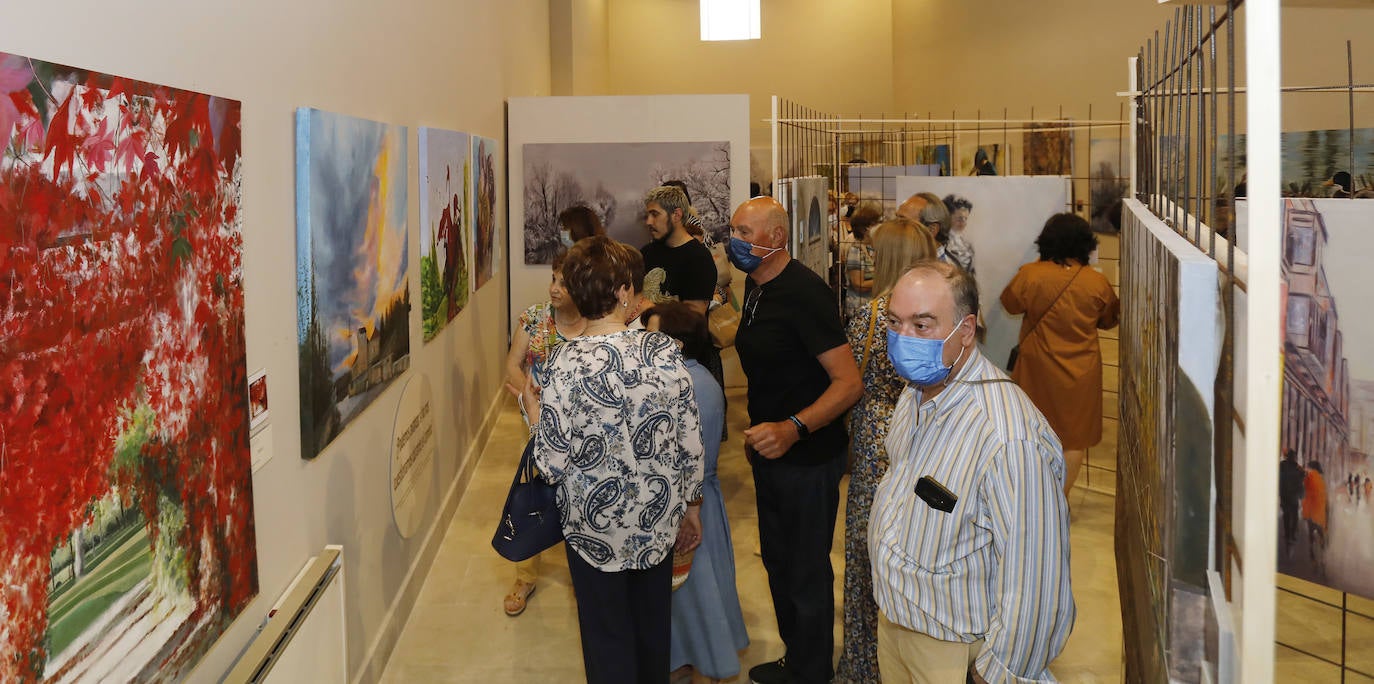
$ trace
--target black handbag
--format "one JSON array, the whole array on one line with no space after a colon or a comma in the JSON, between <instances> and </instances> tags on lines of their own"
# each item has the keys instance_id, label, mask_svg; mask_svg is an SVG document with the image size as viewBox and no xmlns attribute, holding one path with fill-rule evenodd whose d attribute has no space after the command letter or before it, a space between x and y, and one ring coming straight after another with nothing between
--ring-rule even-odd
<instances>
[{"instance_id":1,"label":"black handbag","mask_svg":"<svg viewBox=\"0 0 1374 684\"><path fill-rule=\"evenodd\" d=\"M534 439L531 438L525 447L502 512L498 527L492 539L492 547L503 557L512 561L526 560L551 547L563 540L560 515L556 502L556 488L540 477L536 471L533 460Z\"/></svg>"}]
</instances>

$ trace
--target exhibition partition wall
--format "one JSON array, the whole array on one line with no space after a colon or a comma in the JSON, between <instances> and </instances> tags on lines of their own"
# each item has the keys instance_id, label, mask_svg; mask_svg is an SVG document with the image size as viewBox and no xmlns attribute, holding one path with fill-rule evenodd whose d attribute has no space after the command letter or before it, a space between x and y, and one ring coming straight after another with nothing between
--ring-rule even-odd
<instances>
[{"instance_id":1,"label":"exhibition partition wall","mask_svg":"<svg viewBox=\"0 0 1374 684\"><path fill-rule=\"evenodd\" d=\"M1218 263L1222 272L1221 311L1225 325L1215 389L1214 508L1210 558L1207 669L1219 681L1280 681L1369 677L1374 670L1367 645L1374 627L1374 603L1367 598L1369 553L1360 530L1367 529L1363 381L1363 330L1356 320L1338 317L1337 303L1369 288L1362 284L1358 256L1365 241L1355 225L1367 225L1369 212L1358 197L1370 183L1367 155L1368 86L1355 81L1363 33L1292 59L1280 59L1281 15L1278 1L1246 1L1243 26L1234 1L1217 7L1180 7L1130 63L1132 110L1139 124L1133 130L1131 192L1140 202L1132 206L1157 217ZM1152 612L1155 625L1168 624L1169 605L1123 574L1120 588L1127 626L1143 619L1136 611ZM1168 642L1139 628L1127 642L1127 677L1147 677L1149 653L1166 651ZM1139 496L1117 521L1162 516L1172 502ZM1168 462L1164 455L1122 450L1122 476ZM1299 120L1344 121L1344 130L1280 130L1294 109ZM1302 83L1281 84L1278 78L1302 71L1299 66L1318 66ZM1119 563L1124 545L1150 546L1150 533L1118 540ZM1143 414L1129 409L1123 385L1122 423L1139 421ZM1336 38L1346 26L1331 26L1323 32ZM1245 73L1235 66L1244 42ZM1318 0L1303 6L1350 7ZM1123 371L1142 359L1123 356Z\"/></svg>"},{"instance_id":2,"label":"exhibition partition wall","mask_svg":"<svg viewBox=\"0 0 1374 684\"><path fill-rule=\"evenodd\" d=\"M508 140L507 147L510 223L510 326L515 325L522 310L548 299L549 263L558 248L557 213L571 206L583 204L597 212L611 237L639 248L651 239L643 222L643 195L666 180L684 180L706 229L716 240L727 235L730 215L748 196L749 102L744 95L706 95L698 96L643 96L512 98L508 103Z\"/></svg>"},{"instance_id":3,"label":"exhibition partition wall","mask_svg":"<svg viewBox=\"0 0 1374 684\"><path fill-rule=\"evenodd\" d=\"M21 0L7 5L0 30L1 195L28 183L25 203L0 199L1 285L0 367L24 389L0 391L0 520L6 565L0 608L15 639L0 636L0 679L217 681L229 669L304 562L328 543L343 546L346 652L332 654L354 681L376 681L408 614L500 401L507 297L505 279L493 277L425 344L420 309L419 208L417 136L398 131L388 146L353 138L358 164L313 166L308 198L350 210L320 217L323 238L360 216L370 230L351 248L307 264L321 308L319 383L303 382L299 328L313 307L297 308L297 139L294 112L308 107L409 130L428 125L500 138L505 98L548 93L548 4L537 0L370 3L346 0L322 6L255 0L226 4ZM319 387L324 408L312 449L302 445L301 419L308 387ZM505 244L502 203L492 201L492 245ZM81 457L71 462L25 435L52 440ZM490 196L501 197L503 177L493 165ZM43 418L37 433L5 421ZM402 405L402 386L420 387L413 405ZM393 447L409 470L392 478ZM25 313L47 297L46 315ZM302 253L322 257L322 244Z\"/></svg>"},{"instance_id":4,"label":"exhibition partition wall","mask_svg":"<svg viewBox=\"0 0 1374 684\"><path fill-rule=\"evenodd\" d=\"M1050 216L1071 210L1069 179L1055 176L1032 177L1028 176L997 177L992 176L938 177L898 177L896 184L897 195L904 198L920 192L929 192L941 197L960 197L972 204L965 235L974 248L974 265L986 335L981 347L985 355L1004 369L1011 349L1018 341L1021 317L1008 314L1000 303L1000 295L1022 264L1039 259L1035 241Z\"/></svg>"}]
</instances>

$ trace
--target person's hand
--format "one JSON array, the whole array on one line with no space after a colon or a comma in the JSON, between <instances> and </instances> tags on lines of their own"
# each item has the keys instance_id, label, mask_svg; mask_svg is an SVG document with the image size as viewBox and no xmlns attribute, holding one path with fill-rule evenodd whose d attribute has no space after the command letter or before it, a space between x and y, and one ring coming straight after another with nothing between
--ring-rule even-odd
<instances>
[{"instance_id":1,"label":"person's hand","mask_svg":"<svg viewBox=\"0 0 1374 684\"><path fill-rule=\"evenodd\" d=\"M525 374L525 380L523 388L517 388L510 382L505 383L505 389L514 395L521 404L521 409L527 423L531 425L538 422L540 414L540 395L541 389L534 380L531 372L527 370Z\"/></svg>"},{"instance_id":2,"label":"person's hand","mask_svg":"<svg viewBox=\"0 0 1374 684\"><path fill-rule=\"evenodd\" d=\"M680 527L675 545L676 552L683 553L696 549L701 544L701 534L700 509L699 505L689 505L685 516Z\"/></svg>"},{"instance_id":3,"label":"person's hand","mask_svg":"<svg viewBox=\"0 0 1374 684\"><path fill-rule=\"evenodd\" d=\"M799 439L796 426L788 420L774 422L762 423L748 428L744 432L746 446L751 448L765 459L776 459L784 455Z\"/></svg>"}]
</instances>

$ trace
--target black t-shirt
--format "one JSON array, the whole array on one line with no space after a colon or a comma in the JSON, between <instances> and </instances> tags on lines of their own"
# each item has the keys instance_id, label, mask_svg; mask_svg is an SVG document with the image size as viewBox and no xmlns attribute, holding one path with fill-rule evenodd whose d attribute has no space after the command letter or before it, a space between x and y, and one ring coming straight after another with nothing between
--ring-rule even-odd
<instances>
[{"instance_id":1,"label":"black t-shirt","mask_svg":"<svg viewBox=\"0 0 1374 684\"><path fill-rule=\"evenodd\" d=\"M792 259L778 276L761 286L748 279L735 346L748 383L748 408L751 425L787 419L816 401L830 386L830 378L817 356L847 343L834 294L821 278L797 261ZM847 437L842 421L836 420L822 427L811 426L810 436L797 442L781 459L791 463L821 463L845 453Z\"/></svg>"},{"instance_id":2,"label":"black t-shirt","mask_svg":"<svg viewBox=\"0 0 1374 684\"><path fill-rule=\"evenodd\" d=\"M677 297L679 301L710 301L714 293L717 273L711 252L697 239L689 239L686 243L674 248L661 241L655 240L641 249L647 273L657 268L663 269L665 277L661 290L662 294Z\"/></svg>"}]
</instances>

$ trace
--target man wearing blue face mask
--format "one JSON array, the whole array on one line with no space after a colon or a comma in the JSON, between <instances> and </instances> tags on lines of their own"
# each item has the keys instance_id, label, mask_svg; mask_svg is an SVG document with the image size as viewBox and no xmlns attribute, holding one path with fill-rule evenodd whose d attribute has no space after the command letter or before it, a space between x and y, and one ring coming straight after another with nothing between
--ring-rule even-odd
<instances>
[{"instance_id":1,"label":"man wearing blue face mask","mask_svg":"<svg viewBox=\"0 0 1374 684\"><path fill-rule=\"evenodd\" d=\"M879 485L872 505L869 532L875 598L881 613L878 634L879 668L885 681L933 683L1055 681L1047 666L1063 648L1076 617L1070 582L1067 503L1063 495L1064 462L1061 445L1052 429L1022 390L979 352L975 339L978 304L977 284L969 274L950 264L926 260L903 276L892 292L888 314L888 350L895 371L908 382L893 412L886 444L892 465Z\"/></svg>"},{"instance_id":2,"label":"man wearing blue face mask","mask_svg":"<svg viewBox=\"0 0 1374 684\"><path fill-rule=\"evenodd\" d=\"M834 591L830 556L847 444L846 430L838 418L862 393L861 380L840 319L836 297L825 281L787 254L788 212L774 199L760 196L740 206L733 216L727 254L732 264L749 275L735 346L748 381L748 409L751 427L743 433L756 488L760 544L780 634L786 649L785 658L751 668L750 680L758 684L828 684L833 675Z\"/></svg>"}]
</instances>

